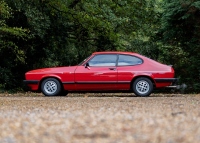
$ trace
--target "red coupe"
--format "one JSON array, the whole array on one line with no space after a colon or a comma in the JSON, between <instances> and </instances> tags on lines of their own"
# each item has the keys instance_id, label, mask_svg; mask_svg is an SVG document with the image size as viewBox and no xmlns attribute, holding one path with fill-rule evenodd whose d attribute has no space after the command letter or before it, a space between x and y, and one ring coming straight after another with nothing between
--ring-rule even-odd
<instances>
[{"instance_id":1,"label":"red coupe","mask_svg":"<svg viewBox=\"0 0 200 143\"><path fill-rule=\"evenodd\" d=\"M68 92L79 92L88 91L92 92L97 91L132 91L138 96L149 96L152 92L154 88L159 88L169 86L177 80L174 76L174 69L170 66L159 63L153 60L139 54L130 52L95 52L78 65L75 66L63 67L46 68L29 71L25 75L26 80L23 81L30 87L30 90L36 91L40 91L46 96L67 95Z\"/></svg>"}]
</instances>

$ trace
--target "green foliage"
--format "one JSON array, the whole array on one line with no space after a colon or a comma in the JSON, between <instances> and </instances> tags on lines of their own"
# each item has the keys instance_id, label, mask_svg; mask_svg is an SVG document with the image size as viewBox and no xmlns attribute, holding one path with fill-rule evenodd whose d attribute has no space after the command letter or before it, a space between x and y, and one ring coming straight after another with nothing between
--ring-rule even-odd
<instances>
[{"instance_id":1,"label":"green foliage","mask_svg":"<svg viewBox=\"0 0 200 143\"><path fill-rule=\"evenodd\" d=\"M26 40L28 31L25 29L20 28L22 27L12 27L8 26L6 22L7 22L8 19L12 18L12 10L4 1L0 1L0 55L1 59L0 64L0 88L12 88L19 87L18 83L19 77L20 72L16 71L15 70L25 63L25 59L26 55L25 56L24 50L19 47L20 44L17 44L21 41L22 41Z\"/></svg>"},{"instance_id":2,"label":"green foliage","mask_svg":"<svg viewBox=\"0 0 200 143\"><path fill-rule=\"evenodd\" d=\"M157 38L159 38L165 45L169 45L171 50L167 54L172 56L169 57L179 57L175 59L175 61L177 74L180 75L180 78L182 82L184 82L188 83L193 91L200 91L200 82L199 84L200 78L200 64L199 60L200 54L199 55L200 45L200 33L199 35L200 27L199 28L200 20L200 4L198 0L175 1L171 0L165 0L163 6L162 21L161 19L162 26L157 36ZM163 51L166 48L162 48Z\"/></svg>"}]
</instances>

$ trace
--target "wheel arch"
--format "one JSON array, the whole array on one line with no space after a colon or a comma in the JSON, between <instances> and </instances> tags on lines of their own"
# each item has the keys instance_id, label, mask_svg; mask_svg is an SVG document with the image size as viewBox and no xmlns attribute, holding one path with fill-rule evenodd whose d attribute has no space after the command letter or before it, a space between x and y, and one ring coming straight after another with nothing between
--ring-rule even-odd
<instances>
[{"instance_id":1,"label":"wheel arch","mask_svg":"<svg viewBox=\"0 0 200 143\"><path fill-rule=\"evenodd\" d=\"M40 80L38 88L38 91L41 91L41 85L44 80L49 78L53 78L59 81L59 82L61 86L62 90L64 90L64 88L60 78L56 76L48 76L44 77Z\"/></svg>"},{"instance_id":2,"label":"wheel arch","mask_svg":"<svg viewBox=\"0 0 200 143\"><path fill-rule=\"evenodd\" d=\"M157 87L156 86L156 84L152 77L145 75L140 75L135 77L134 77L131 82L130 85L130 90L133 90L133 84L136 79L143 77L149 79L153 84L153 88Z\"/></svg>"}]
</instances>

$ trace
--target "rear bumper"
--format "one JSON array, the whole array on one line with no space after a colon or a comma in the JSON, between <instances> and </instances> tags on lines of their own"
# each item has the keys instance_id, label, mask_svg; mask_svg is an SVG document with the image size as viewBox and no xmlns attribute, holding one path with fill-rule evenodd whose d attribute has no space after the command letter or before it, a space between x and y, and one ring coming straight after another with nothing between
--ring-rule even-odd
<instances>
[{"instance_id":1,"label":"rear bumper","mask_svg":"<svg viewBox=\"0 0 200 143\"><path fill-rule=\"evenodd\" d=\"M176 83L178 80L178 78L156 78L154 79L156 83Z\"/></svg>"}]
</instances>

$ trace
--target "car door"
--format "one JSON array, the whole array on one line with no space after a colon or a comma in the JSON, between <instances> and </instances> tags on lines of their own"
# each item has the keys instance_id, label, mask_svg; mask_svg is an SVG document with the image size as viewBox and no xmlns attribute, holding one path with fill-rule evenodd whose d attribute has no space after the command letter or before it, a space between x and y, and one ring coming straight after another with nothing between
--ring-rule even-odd
<instances>
[{"instance_id":1,"label":"car door","mask_svg":"<svg viewBox=\"0 0 200 143\"><path fill-rule=\"evenodd\" d=\"M140 67L143 62L143 60L135 56L130 55L126 55L120 54L118 60L117 64L118 78L118 85L117 83L118 89L125 90L126 90L130 89L130 85L132 80L135 75L140 69Z\"/></svg>"},{"instance_id":2,"label":"car door","mask_svg":"<svg viewBox=\"0 0 200 143\"><path fill-rule=\"evenodd\" d=\"M87 63L87 64L80 66L78 66L75 72L75 79L76 89L79 90L114 90L118 87L116 86L117 80L117 71L116 66L117 58L117 54L96 54L98 55L94 55Z\"/></svg>"}]
</instances>

